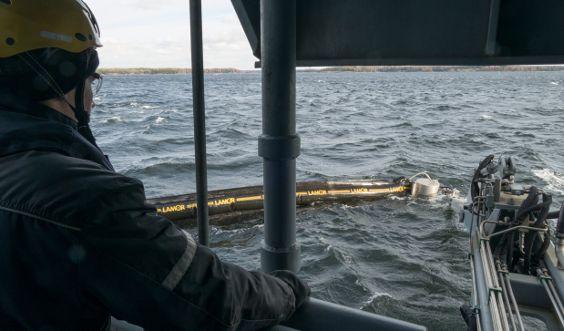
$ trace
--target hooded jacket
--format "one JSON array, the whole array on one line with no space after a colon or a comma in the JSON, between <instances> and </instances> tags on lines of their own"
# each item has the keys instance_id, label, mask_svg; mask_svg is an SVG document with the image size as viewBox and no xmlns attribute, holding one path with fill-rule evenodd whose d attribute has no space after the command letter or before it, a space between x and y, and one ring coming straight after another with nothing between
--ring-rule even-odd
<instances>
[{"instance_id":1,"label":"hooded jacket","mask_svg":"<svg viewBox=\"0 0 564 331\"><path fill-rule=\"evenodd\" d=\"M6 96L0 96L0 330L103 330L109 327L110 315L151 330L252 330L276 324L288 318L304 299L308 290L291 272L276 272L276 277L259 272L250 272L221 260L206 247L198 246L191 236L157 214L154 207L146 203L143 185L140 181L116 173L102 151L78 134L74 121L45 106L15 102Z\"/></svg>"}]
</instances>

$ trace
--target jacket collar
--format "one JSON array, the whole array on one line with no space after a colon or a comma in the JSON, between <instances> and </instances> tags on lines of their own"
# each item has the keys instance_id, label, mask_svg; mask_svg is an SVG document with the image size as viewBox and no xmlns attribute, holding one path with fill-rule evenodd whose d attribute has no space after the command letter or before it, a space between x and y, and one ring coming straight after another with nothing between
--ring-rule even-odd
<instances>
[{"instance_id":1,"label":"jacket collar","mask_svg":"<svg viewBox=\"0 0 564 331\"><path fill-rule=\"evenodd\" d=\"M92 144L78 133L76 122L59 112L41 104L15 98L9 95L0 94L0 157L12 154L29 151L48 151L60 153L65 155L89 160L98 163L111 170L114 170L107 158L96 145Z\"/></svg>"},{"instance_id":2,"label":"jacket collar","mask_svg":"<svg viewBox=\"0 0 564 331\"><path fill-rule=\"evenodd\" d=\"M50 120L70 126L76 129L77 125L76 121L53 109L40 103L34 102L26 99L15 97L9 94L0 92L0 111L5 111L26 114L37 118L41 118L46 120Z\"/></svg>"}]
</instances>

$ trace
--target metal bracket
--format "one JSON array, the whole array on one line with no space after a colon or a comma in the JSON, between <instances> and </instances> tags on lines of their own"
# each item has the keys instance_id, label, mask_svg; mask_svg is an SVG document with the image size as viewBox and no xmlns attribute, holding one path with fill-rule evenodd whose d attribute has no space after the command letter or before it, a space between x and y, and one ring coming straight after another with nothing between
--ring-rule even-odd
<instances>
[{"instance_id":1,"label":"metal bracket","mask_svg":"<svg viewBox=\"0 0 564 331\"><path fill-rule=\"evenodd\" d=\"M488 297L491 296L492 292L499 293L503 293L503 292L502 288L498 287L492 287L488 288Z\"/></svg>"},{"instance_id":2,"label":"metal bracket","mask_svg":"<svg viewBox=\"0 0 564 331\"><path fill-rule=\"evenodd\" d=\"M261 135L259 138L258 153L261 157L272 160L288 160L297 158L300 154L301 141L298 135L282 136L275 136Z\"/></svg>"}]
</instances>

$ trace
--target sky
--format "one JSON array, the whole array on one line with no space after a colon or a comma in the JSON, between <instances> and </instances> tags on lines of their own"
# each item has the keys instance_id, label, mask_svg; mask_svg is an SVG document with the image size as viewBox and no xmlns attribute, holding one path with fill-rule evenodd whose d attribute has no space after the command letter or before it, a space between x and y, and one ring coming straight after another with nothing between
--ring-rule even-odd
<instances>
[{"instance_id":1,"label":"sky","mask_svg":"<svg viewBox=\"0 0 564 331\"><path fill-rule=\"evenodd\" d=\"M136 0L87 0L100 25L103 46L99 51L101 59L101 67L109 68L154 67L191 67L190 50L189 0L170 0L158 1ZM252 69L255 59L230 0L202 0L204 57L205 68L233 67L241 69Z\"/></svg>"}]
</instances>

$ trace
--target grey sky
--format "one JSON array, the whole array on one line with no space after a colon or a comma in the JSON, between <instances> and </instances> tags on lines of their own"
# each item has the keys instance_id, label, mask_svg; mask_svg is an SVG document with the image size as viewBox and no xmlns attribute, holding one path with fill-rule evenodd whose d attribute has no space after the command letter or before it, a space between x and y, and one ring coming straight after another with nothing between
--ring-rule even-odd
<instances>
[{"instance_id":1,"label":"grey sky","mask_svg":"<svg viewBox=\"0 0 564 331\"><path fill-rule=\"evenodd\" d=\"M169 0L157 1L135 0L89 0L88 2L98 19L102 32L102 41L104 46L100 51L102 67L190 67L189 24L189 11L188 0ZM251 69L255 60L232 6L230 0L202 0L203 16L205 67L234 67L244 69Z\"/></svg>"}]
</instances>

